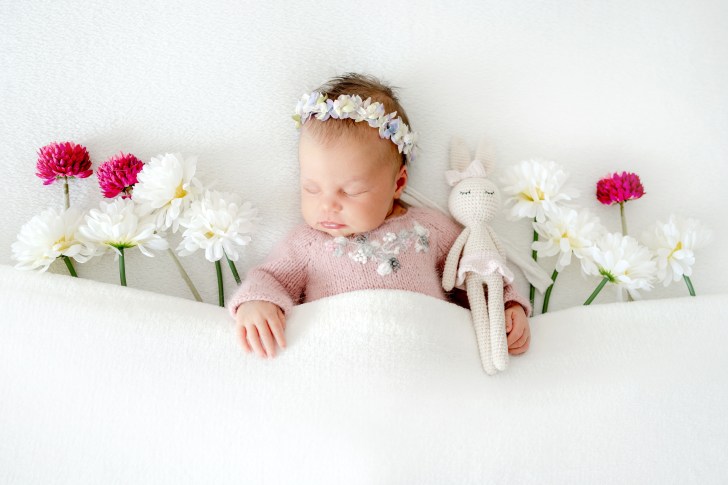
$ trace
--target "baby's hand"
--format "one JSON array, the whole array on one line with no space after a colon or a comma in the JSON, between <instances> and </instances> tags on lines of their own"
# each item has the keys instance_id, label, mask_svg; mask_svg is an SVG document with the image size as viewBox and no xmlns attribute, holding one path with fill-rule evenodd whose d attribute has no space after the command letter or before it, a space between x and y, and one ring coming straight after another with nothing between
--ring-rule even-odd
<instances>
[{"instance_id":1,"label":"baby's hand","mask_svg":"<svg viewBox=\"0 0 728 485\"><path fill-rule=\"evenodd\" d=\"M253 351L261 357L275 357L276 342L282 348L286 346L284 334L286 324L284 314L280 307L270 302L257 300L243 303L238 308L236 314L236 330L241 339L243 348L247 352Z\"/></svg>"},{"instance_id":2,"label":"baby's hand","mask_svg":"<svg viewBox=\"0 0 728 485\"><path fill-rule=\"evenodd\" d=\"M528 350L530 343L530 329L528 319L522 306L516 303L506 308L505 313L507 339L509 354L515 355L524 353Z\"/></svg>"}]
</instances>

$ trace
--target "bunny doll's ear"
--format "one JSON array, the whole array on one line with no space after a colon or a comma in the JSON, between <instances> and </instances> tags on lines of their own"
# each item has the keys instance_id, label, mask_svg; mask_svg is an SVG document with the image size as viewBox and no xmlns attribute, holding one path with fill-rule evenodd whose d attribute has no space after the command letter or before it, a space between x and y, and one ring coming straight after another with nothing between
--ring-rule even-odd
<instances>
[{"instance_id":1,"label":"bunny doll's ear","mask_svg":"<svg viewBox=\"0 0 728 485\"><path fill-rule=\"evenodd\" d=\"M450 165L452 169L462 172L467 168L472 160L471 157L470 152L464 140L454 135L451 141L450 156Z\"/></svg>"},{"instance_id":2,"label":"bunny doll's ear","mask_svg":"<svg viewBox=\"0 0 728 485\"><path fill-rule=\"evenodd\" d=\"M495 159L494 152L493 148L491 144L487 142L487 140L484 136L480 141L477 148L476 153L476 159L480 160L483 164L486 170L486 172L489 178L492 176L492 173L495 168Z\"/></svg>"}]
</instances>

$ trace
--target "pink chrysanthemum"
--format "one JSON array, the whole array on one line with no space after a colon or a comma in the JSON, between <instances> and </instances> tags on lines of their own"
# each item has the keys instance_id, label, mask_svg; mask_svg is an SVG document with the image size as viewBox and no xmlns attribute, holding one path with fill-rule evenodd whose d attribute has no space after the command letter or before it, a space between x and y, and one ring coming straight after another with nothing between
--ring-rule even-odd
<instances>
[{"instance_id":1,"label":"pink chrysanthemum","mask_svg":"<svg viewBox=\"0 0 728 485\"><path fill-rule=\"evenodd\" d=\"M37 176L44 180L43 185L49 185L59 178L68 177L84 178L88 177L92 174L91 165L91 161L87 150L84 146L76 144L72 142L54 142L41 148L38 153L39 157L37 163Z\"/></svg>"},{"instance_id":2,"label":"pink chrysanthemum","mask_svg":"<svg viewBox=\"0 0 728 485\"><path fill-rule=\"evenodd\" d=\"M596 189L596 197L602 204L611 205L641 198L645 192L640 180L639 176L633 173L622 172L621 174L615 173L608 176L598 181Z\"/></svg>"},{"instance_id":3,"label":"pink chrysanthemum","mask_svg":"<svg viewBox=\"0 0 728 485\"><path fill-rule=\"evenodd\" d=\"M143 169L143 162L133 155L129 154L120 153L100 165L97 170L97 177L101 188L105 197L112 198L121 193L123 199L131 198L132 189L137 182L137 174Z\"/></svg>"}]
</instances>

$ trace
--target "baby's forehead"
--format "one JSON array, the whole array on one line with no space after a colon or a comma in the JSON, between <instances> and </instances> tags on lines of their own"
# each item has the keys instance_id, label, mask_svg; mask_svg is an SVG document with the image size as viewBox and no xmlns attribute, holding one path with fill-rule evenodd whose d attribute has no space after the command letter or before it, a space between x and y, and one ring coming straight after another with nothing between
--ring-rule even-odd
<instances>
[{"instance_id":1,"label":"baby's forehead","mask_svg":"<svg viewBox=\"0 0 728 485\"><path fill-rule=\"evenodd\" d=\"M356 123L350 119L341 120L331 119L324 121L311 118L302 127L299 143L303 142L316 145L322 149L329 149L334 150L339 149L342 145L346 147L355 145L364 149L377 151L390 154L394 157L400 158L397 146L388 139L382 138L379 133L379 129L371 127L366 123Z\"/></svg>"},{"instance_id":2,"label":"baby's forehead","mask_svg":"<svg viewBox=\"0 0 728 485\"><path fill-rule=\"evenodd\" d=\"M356 123L352 120L348 119L343 120L329 119L324 122L311 117L303 126L301 130L301 139L327 147L333 147L343 142L378 143L383 140L379 137L378 130L365 123Z\"/></svg>"}]
</instances>

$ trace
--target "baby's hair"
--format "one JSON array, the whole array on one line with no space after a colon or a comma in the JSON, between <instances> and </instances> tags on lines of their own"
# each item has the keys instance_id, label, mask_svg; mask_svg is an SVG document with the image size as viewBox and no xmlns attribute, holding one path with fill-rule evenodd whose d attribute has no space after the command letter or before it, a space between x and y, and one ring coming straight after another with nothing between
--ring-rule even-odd
<instances>
[{"instance_id":1,"label":"baby's hair","mask_svg":"<svg viewBox=\"0 0 728 485\"><path fill-rule=\"evenodd\" d=\"M397 87L388 85L373 76L364 74L350 72L332 78L315 90L325 95L330 99L335 100L341 95L359 95L363 101L370 97L374 101L382 103L387 113L397 112L397 116L412 129L407 115L394 91ZM374 129L366 123L357 123L351 119L336 120L337 122L326 121L322 122L312 117L305 123L305 130L324 143L337 139L344 133L358 135ZM390 144L394 151L401 160L402 164L407 163L404 155L399 155L396 145Z\"/></svg>"}]
</instances>

